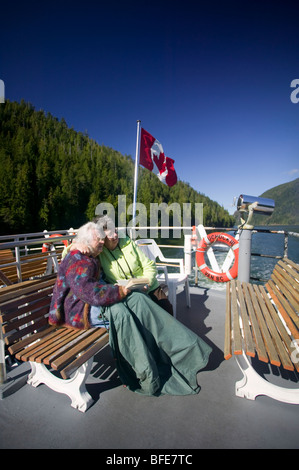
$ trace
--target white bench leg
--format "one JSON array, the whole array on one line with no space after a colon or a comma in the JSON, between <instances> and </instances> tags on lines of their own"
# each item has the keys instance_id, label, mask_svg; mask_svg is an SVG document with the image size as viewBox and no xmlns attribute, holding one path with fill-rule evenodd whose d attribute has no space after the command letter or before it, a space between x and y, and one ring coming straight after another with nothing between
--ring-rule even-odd
<instances>
[{"instance_id":1,"label":"white bench leg","mask_svg":"<svg viewBox=\"0 0 299 470\"><path fill-rule=\"evenodd\" d=\"M299 388L295 389L290 389L272 384L258 374L254 369L245 354L238 356L234 356L243 374L243 378L235 383L235 390L236 396L243 397L253 400L259 395L264 395L279 401L292 404L299 404Z\"/></svg>"},{"instance_id":2,"label":"white bench leg","mask_svg":"<svg viewBox=\"0 0 299 470\"><path fill-rule=\"evenodd\" d=\"M27 383L35 387L42 383L43 383L56 392L68 395L71 400L71 406L84 413L94 401L87 391L85 385L86 380L90 372L93 362L93 358L91 358L76 371L70 379L64 379L57 377L47 369L45 365L40 363L30 362L31 368L31 372L28 377Z\"/></svg>"}]
</instances>

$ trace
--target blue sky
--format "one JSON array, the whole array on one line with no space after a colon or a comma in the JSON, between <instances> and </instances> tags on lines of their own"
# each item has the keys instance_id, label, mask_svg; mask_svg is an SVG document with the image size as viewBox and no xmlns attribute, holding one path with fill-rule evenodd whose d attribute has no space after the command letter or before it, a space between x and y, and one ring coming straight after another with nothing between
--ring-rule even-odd
<instances>
[{"instance_id":1,"label":"blue sky","mask_svg":"<svg viewBox=\"0 0 299 470\"><path fill-rule=\"evenodd\" d=\"M42 109L61 119L78 131L85 132L99 143L135 157L136 122L139 118L143 127L162 143L166 155L174 159L178 178L219 203L231 213L236 209L232 205L233 197L242 194L259 195L268 189L299 177L299 103L291 102L291 81L299 78L299 3L290 0L214 1L173 0L79 1L60 0L16 2L12 0L1 5L0 54L0 78L5 82L5 97L11 100L31 102L37 110Z\"/></svg>"}]
</instances>

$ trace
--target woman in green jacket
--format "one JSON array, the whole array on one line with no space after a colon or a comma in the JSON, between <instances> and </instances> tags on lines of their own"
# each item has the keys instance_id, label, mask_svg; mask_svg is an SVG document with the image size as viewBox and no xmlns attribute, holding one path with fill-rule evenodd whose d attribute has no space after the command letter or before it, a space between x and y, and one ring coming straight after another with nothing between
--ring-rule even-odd
<instances>
[{"instance_id":1,"label":"woman in green jacket","mask_svg":"<svg viewBox=\"0 0 299 470\"><path fill-rule=\"evenodd\" d=\"M111 284L115 284L119 280L144 277L148 278L150 282L148 293L152 300L173 316L173 308L166 295L156 279L157 269L154 261L150 260L128 236L119 237L111 218L105 216L94 219L94 221L103 227L106 235L103 249L100 255L100 260L102 268L104 272L106 281Z\"/></svg>"}]
</instances>

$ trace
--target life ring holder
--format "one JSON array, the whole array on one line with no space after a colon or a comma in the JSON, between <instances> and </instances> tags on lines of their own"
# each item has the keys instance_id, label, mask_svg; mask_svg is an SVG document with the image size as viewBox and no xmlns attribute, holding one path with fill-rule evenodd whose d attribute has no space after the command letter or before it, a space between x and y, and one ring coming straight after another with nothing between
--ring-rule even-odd
<instances>
[{"instance_id":1,"label":"life ring holder","mask_svg":"<svg viewBox=\"0 0 299 470\"><path fill-rule=\"evenodd\" d=\"M42 247L42 252L45 253L49 251L49 248L52 243L50 242L45 242ZM52 234L47 238L59 237L63 237L63 235L61 234ZM62 240L61 242L67 247L68 245L68 241L66 240Z\"/></svg>"},{"instance_id":2,"label":"life ring holder","mask_svg":"<svg viewBox=\"0 0 299 470\"><path fill-rule=\"evenodd\" d=\"M234 237L229 234L222 233L218 232L214 232L201 239L196 252L196 261L199 268L203 275L216 282L227 282L231 280L236 278L238 274L238 263L239 247L239 243ZM212 244L217 243L228 245L233 251L234 255L234 260L233 264L231 268L225 272L216 272L211 269L206 265L205 260L205 254L206 250L210 248Z\"/></svg>"}]
</instances>

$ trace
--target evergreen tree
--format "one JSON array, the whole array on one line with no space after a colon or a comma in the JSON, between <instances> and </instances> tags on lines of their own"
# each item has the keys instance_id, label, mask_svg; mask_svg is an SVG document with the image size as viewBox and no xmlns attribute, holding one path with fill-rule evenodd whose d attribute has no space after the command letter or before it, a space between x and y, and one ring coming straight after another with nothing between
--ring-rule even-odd
<instances>
[{"instance_id":1,"label":"evergreen tree","mask_svg":"<svg viewBox=\"0 0 299 470\"><path fill-rule=\"evenodd\" d=\"M126 195L127 208L133 201L134 163L131 156L123 155L108 147L98 144L87 135L68 127L64 119L59 120L43 110L36 111L32 105L23 101L19 103L7 100L0 107L0 234L8 234L41 231L45 229L56 230L72 227L76 228L93 218L96 206L102 202L110 202L114 207L117 215L118 195ZM179 181L171 188L161 183L156 176L140 166L139 170L138 201L146 205L149 225L150 206L152 202L171 204L175 202L181 205L188 202L192 204L192 217L194 218L194 203L204 203L204 225L232 226L235 220L221 206L193 189L189 184ZM127 213L126 224L133 218Z\"/></svg>"}]
</instances>

